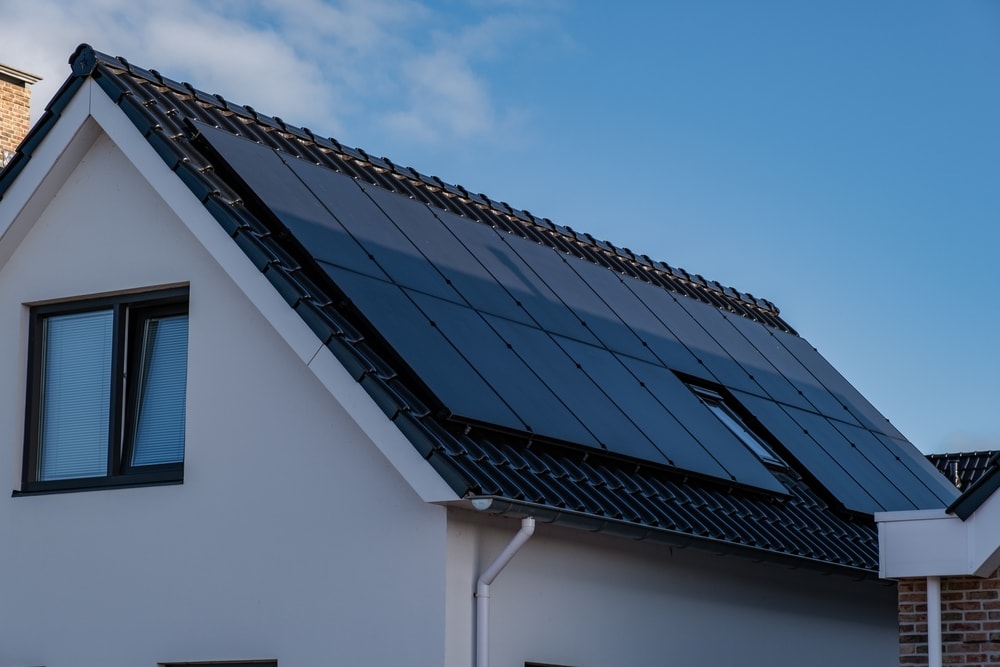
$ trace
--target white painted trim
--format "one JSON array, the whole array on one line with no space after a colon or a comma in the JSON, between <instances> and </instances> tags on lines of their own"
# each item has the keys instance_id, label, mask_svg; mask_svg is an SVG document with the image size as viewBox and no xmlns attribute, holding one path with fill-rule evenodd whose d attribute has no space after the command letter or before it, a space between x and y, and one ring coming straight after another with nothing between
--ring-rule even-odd
<instances>
[{"instance_id":1,"label":"white painted trim","mask_svg":"<svg viewBox=\"0 0 1000 667\"><path fill-rule=\"evenodd\" d=\"M36 149L31 159L8 190L0 207L0 267L8 260L38 215L101 132L105 133L226 273L354 420L419 496L425 502L443 502L457 500L457 495L419 454L410 443L279 294L187 187L171 170L120 109L95 82L88 80L76 93L59 120Z\"/></svg>"},{"instance_id":2,"label":"white painted trim","mask_svg":"<svg viewBox=\"0 0 1000 667\"><path fill-rule=\"evenodd\" d=\"M929 576L926 581L927 603L928 667L942 667L942 628L941 589L940 578L936 576Z\"/></svg>"},{"instance_id":3,"label":"white painted trim","mask_svg":"<svg viewBox=\"0 0 1000 667\"><path fill-rule=\"evenodd\" d=\"M880 576L887 578L972 575L987 576L996 570L1000 562L1000 500L997 493L989 498L965 521L942 510L876 513L875 518L878 527L880 548Z\"/></svg>"}]
</instances>

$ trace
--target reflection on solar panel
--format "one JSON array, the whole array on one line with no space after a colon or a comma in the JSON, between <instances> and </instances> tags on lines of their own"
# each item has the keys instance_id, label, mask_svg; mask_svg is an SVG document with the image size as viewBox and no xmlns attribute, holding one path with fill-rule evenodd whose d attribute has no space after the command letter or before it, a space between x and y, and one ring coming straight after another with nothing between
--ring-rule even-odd
<instances>
[{"instance_id":1,"label":"reflection on solar panel","mask_svg":"<svg viewBox=\"0 0 1000 667\"><path fill-rule=\"evenodd\" d=\"M204 140L302 246L318 267L351 301L372 328L455 419L522 432L775 492L786 490L776 477L685 385L678 373L724 389L784 447L782 453L811 473L844 507L863 512L940 506L954 496L946 480L928 482L920 462L900 449L898 432L801 338L574 256L268 148L206 125L196 124Z\"/></svg>"}]
</instances>

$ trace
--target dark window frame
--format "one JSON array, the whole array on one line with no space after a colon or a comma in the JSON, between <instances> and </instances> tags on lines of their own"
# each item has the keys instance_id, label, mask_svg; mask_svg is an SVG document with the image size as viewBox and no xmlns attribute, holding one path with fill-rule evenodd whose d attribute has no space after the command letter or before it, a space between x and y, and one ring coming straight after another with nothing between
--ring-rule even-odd
<instances>
[{"instance_id":1,"label":"dark window frame","mask_svg":"<svg viewBox=\"0 0 1000 667\"><path fill-rule=\"evenodd\" d=\"M225 661L210 661L204 662L200 661L190 662L162 662L158 663L158 667L277 667L278 663L277 659L264 659L262 660L247 660Z\"/></svg>"},{"instance_id":2,"label":"dark window frame","mask_svg":"<svg viewBox=\"0 0 1000 667\"><path fill-rule=\"evenodd\" d=\"M708 387L702 384L686 381L687 385L703 405L712 412L721 423L740 440L743 445L769 468L780 470L789 470L790 466L774 449L761 434L749 425L740 410L736 408L721 388L717 389Z\"/></svg>"},{"instance_id":3,"label":"dark window frame","mask_svg":"<svg viewBox=\"0 0 1000 667\"><path fill-rule=\"evenodd\" d=\"M140 466L130 466L136 399L139 388L138 374L127 373L126 369L136 367L141 356L144 325L150 318L188 315L189 290L186 286L156 290L49 303L33 306L30 312L26 414L21 489L14 495L62 492L121 487L181 483L183 479L183 459L178 462ZM54 316L103 311L113 312L111 352L111 376L107 470L104 475L63 479L41 480L39 476L44 360L43 348L46 318Z\"/></svg>"}]
</instances>

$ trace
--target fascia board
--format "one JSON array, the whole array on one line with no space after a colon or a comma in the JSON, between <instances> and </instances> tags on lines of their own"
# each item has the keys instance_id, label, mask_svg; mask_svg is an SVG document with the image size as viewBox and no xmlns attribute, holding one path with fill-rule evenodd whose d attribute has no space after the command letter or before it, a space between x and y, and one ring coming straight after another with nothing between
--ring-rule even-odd
<instances>
[{"instance_id":1,"label":"fascia board","mask_svg":"<svg viewBox=\"0 0 1000 667\"><path fill-rule=\"evenodd\" d=\"M957 575L968 574L968 561L966 550L966 527L960 519L941 510L928 511L888 512L875 514L879 537L880 577L890 579L915 577Z\"/></svg>"},{"instance_id":2,"label":"fascia board","mask_svg":"<svg viewBox=\"0 0 1000 667\"><path fill-rule=\"evenodd\" d=\"M988 576L1000 566L1000 498L995 494L989 498L965 521L954 515L941 510L877 513L875 517L879 532L880 554L880 577L897 578L921 576L960 576L965 575Z\"/></svg>"},{"instance_id":3,"label":"fascia board","mask_svg":"<svg viewBox=\"0 0 1000 667\"><path fill-rule=\"evenodd\" d=\"M0 267L5 265L40 216L99 135L99 128L90 115L90 106L96 84L91 80L78 89L43 139L35 148L25 166L4 193L0 205Z\"/></svg>"},{"instance_id":4,"label":"fascia board","mask_svg":"<svg viewBox=\"0 0 1000 667\"><path fill-rule=\"evenodd\" d=\"M988 576L1000 567L1000 498L995 492L972 513L966 520L968 535L968 551L971 573L980 576Z\"/></svg>"},{"instance_id":5,"label":"fascia board","mask_svg":"<svg viewBox=\"0 0 1000 667\"><path fill-rule=\"evenodd\" d=\"M354 381L332 353L315 335L239 248L191 191L171 170L120 109L103 92L93 95L91 114L97 124L116 145L243 293L372 441L422 500L429 502L457 501L457 495L419 453L358 383Z\"/></svg>"}]
</instances>

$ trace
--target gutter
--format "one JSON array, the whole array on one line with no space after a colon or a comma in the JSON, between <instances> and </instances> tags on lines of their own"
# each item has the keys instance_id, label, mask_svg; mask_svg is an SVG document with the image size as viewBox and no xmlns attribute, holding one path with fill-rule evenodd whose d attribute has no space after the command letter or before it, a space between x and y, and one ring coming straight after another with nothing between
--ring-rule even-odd
<instances>
[{"instance_id":1,"label":"gutter","mask_svg":"<svg viewBox=\"0 0 1000 667\"><path fill-rule=\"evenodd\" d=\"M475 636L476 650L476 667L489 667L489 613L490 587L494 580L534 533L535 525L535 519L529 516L522 519L521 527L506 547L487 569L478 578L475 595L476 599L476 632Z\"/></svg>"},{"instance_id":2,"label":"gutter","mask_svg":"<svg viewBox=\"0 0 1000 667\"><path fill-rule=\"evenodd\" d=\"M940 578L936 576L928 576L926 582L927 593L926 597L927 605L928 667L942 667L943 656L942 651L942 640L941 597Z\"/></svg>"}]
</instances>

